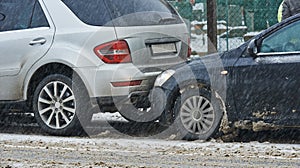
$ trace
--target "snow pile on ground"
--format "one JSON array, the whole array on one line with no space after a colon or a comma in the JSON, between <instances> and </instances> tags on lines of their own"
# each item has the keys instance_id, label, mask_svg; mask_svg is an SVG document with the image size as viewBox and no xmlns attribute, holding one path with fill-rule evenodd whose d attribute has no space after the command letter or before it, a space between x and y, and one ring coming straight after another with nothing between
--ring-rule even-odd
<instances>
[{"instance_id":1,"label":"snow pile on ground","mask_svg":"<svg viewBox=\"0 0 300 168\"><path fill-rule=\"evenodd\" d=\"M123 118L120 114L121 113L115 112L117 113L97 113L93 115L92 121L116 121L127 122L127 120Z\"/></svg>"}]
</instances>

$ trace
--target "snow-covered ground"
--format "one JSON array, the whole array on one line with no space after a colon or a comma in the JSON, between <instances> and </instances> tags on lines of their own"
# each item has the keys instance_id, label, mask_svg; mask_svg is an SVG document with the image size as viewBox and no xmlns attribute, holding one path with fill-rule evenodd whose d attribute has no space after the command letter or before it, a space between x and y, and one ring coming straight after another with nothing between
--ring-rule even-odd
<instances>
[{"instance_id":1,"label":"snow-covered ground","mask_svg":"<svg viewBox=\"0 0 300 168\"><path fill-rule=\"evenodd\" d=\"M116 121L127 122L127 120L122 117L118 112L114 113L98 113L94 114L92 120L95 121Z\"/></svg>"},{"instance_id":2,"label":"snow-covered ground","mask_svg":"<svg viewBox=\"0 0 300 168\"><path fill-rule=\"evenodd\" d=\"M196 141L192 142L165 140L139 138L133 139L115 139L111 138L97 139L74 137L56 137L32 135L0 134L0 167L96 167L279 167L300 167L300 144L279 144L252 142L248 143L229 143L217 142L213 140L209 142Z\"/></svg>"},{"instance_id":3,"label":"snow-covered ground","mask_svg":"<svg viewBox=\"0 0 300 168\"><path fill-rule=\"evenodd\" d=\"M221 139L208 141L191 141L193 142L173 140L172 136L160 139L149 136L129 136L116 133L117 125L119 128L125 127L130 130L134 127L117 113L98 113L93 116L93 121L97 124L97 128L101 128L98 133L89 137L63 137L49 136L45 135L36 124L15 125L18 121L14 118L13 122L13 126L7 125L4 127L0 127L0 167L6 168L15 167L25 168L34 167L101 167L239 167L296 167L300 167L300 144L292 144L299 141L298 134L291 133L294 139L290 135L283 133L270 139L271 141L264 140L263 143L257 142L260 138L255 139L249 142L238 141L234 142L223 142ZM288 140L278 143L273 143L283 137ZM104 124L106 121L115 122L115 126ZM146 134L151 131L143 130L138 125L138 129ZM264 133L259 135L267 137L274 133L273 132L268 134ZM242 136L255 136L242 134Z\"/></svg>"}]
</instances>

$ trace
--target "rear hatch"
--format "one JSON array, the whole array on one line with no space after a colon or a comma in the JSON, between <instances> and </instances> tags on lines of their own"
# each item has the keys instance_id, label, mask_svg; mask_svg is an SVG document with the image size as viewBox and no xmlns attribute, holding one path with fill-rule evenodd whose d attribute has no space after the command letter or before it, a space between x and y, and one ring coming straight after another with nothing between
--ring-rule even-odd
<instances>
[{"instance_id":1,"label":"rear hatch","mask_svg":"<svg viewBox=\"0 0 300 168\"><path fill-rule=\"evenodd\" d=\"M126 40L130 49L133 64L139 68L143 72L152 72L164 70L175 64L177 64L186 60L188 53L188 43L189 35L185 24L175 10L164 0L125 0L106 0L106 4L110 10L112 19L112 24L114 25L117 37L120 40Z\"/></svg>"}]
</instances>

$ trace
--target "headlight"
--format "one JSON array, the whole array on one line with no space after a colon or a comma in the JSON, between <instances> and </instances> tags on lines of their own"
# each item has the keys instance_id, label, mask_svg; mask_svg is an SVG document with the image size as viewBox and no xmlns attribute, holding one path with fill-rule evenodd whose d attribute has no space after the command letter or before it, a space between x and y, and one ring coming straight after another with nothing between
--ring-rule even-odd
<instances>
[{"instance_id":1,"label":"headlight","mask_svg":"<svg viewBox=\"0 0 300 168\"><path fill-rule=\"evenodd\" d=\"M174 75L175 71L173 70L167 70L165 71L158 76L155 81L154 86L162 86L168 79Z\"/></svg>"}]
</instances>

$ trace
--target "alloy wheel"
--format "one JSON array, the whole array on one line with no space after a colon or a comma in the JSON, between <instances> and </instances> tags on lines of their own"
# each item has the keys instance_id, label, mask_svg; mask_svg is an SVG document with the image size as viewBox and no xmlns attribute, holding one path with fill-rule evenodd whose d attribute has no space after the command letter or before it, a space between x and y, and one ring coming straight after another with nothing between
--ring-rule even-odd
<instances>
[{"instance_id":1,"label":"alloy wheel","mask_svg":"<svg viewBox=\"0 0 300 168\"><path fill-rule=\"evenodd\" d=\"M58 81L53 81L44 86L40 92L38 99L38 112L43 122L49 127L53 129L62 129L66 127L71 123L74 118L76 109L76 102L74 94L71 88L66 84L62 82Z\"/></svg>"}]
</instances>

